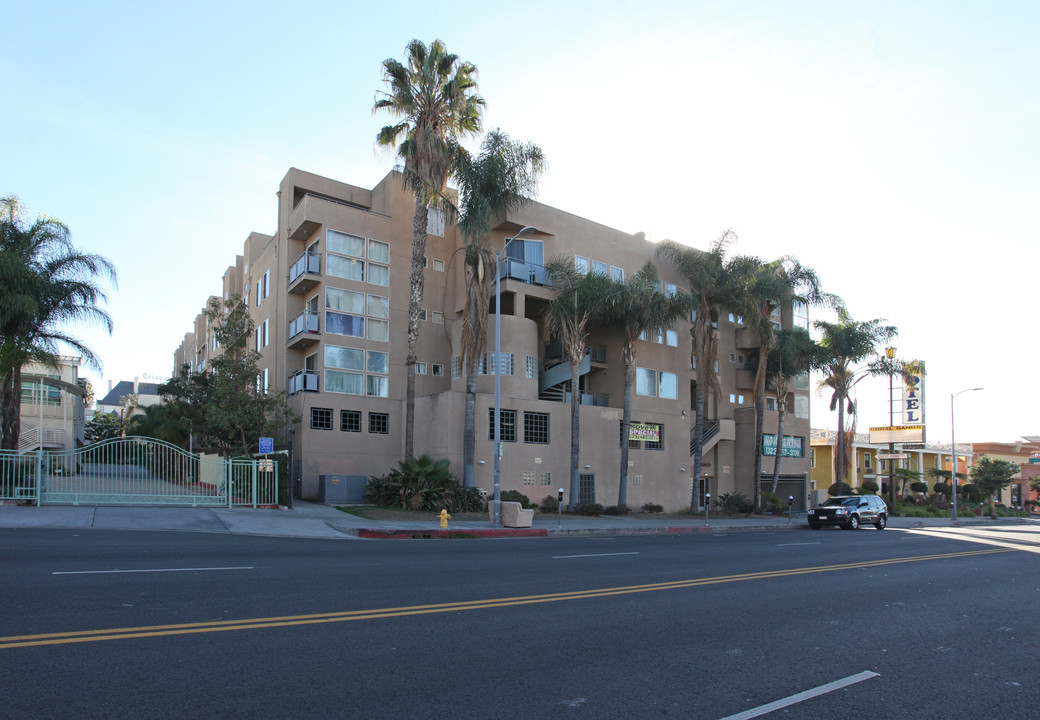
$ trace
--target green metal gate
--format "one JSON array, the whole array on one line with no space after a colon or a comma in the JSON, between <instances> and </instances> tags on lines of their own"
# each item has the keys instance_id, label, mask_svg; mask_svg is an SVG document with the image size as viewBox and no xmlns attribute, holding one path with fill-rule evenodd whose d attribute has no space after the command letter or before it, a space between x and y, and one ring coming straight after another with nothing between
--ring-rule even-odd
<instances>
[{"instance_id":1,"label":"green metal gate","mask_svg":"<svg viewBox=\"0 0 1040 720\"><path fill-rule=\"evenodd\" d=\"M268 506L277 504L277 464L269 460L208 458L189 453L172 444L150 438L131 437L106 440L77 450L41 451L25 454L0 452L0 499L34 500L41 504L100 505L162 505L230 507L234 505Z\"/></svg>"}]
</instances>

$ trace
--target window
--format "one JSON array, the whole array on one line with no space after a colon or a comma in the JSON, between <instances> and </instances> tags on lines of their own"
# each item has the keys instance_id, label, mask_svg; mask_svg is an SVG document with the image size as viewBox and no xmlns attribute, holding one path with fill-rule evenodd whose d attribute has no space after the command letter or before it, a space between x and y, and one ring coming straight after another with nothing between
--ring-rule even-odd
<instances>
[{"instance_id":1,"label":"window","mask_svg":"<svg viewBox=\"0 0 1040 720\"><path fill-rule=\"evenodd\" d=\"M384 413L369 412L369 433L376 434L389 434L389 415Z\"/></svg>"},{"instance_id":2,"label":"window","mask_svg":"<svg viewBox=\"0 0 1040 720\"><path fill-rule=\"evenodd\" d=\"M432 207L428 208L427 233L432 235L443 236L445 228L445 215L443 209Z\"/></svg>"},{"instance_id":3,"label":"window","mask_svg":"<svg viewBox=\"0 0 1040 720\"><path fill-rule=\"evenodd\" d=\"M524 443L549 444L549 415L546 413L534 412L524 412Z\"/></svg>"},{"instance_id":4,"label":"window","mask_svg":"<svg viewBox=\"0 0 1040 720\"><path fill-rule=\"evenodd\" d=\"M632 474L631 477L633 487L642 486L643 482L643 478L642 474Z\"/></svg>"},{"instance_id":5,"label":"window","mask_svg":"<svg viewBox=\"0 0 1040 720\"><path fill-rule=\"evenodd\" d=\"M494 354L482 354L478 362L478 374L495 374L497 370ZM501 375L513 375L513 353L501 353Z\"/></svg>"},{"instance_id":6,"label":"window","mask_svg":"<svg viewBox=\"0 0 1040 720\"><path fill-rule=\"evenodd\" d=\"M360 282L364 281L364 261L344 257L327 252L326 265L326 271L328 275L332 276Z\"/></svg>"},{"instance_id":7,"label":"window","mask_svg":"<svg viewBox=\"0 0 1040 720\"><path fill-rule=\"evenodd\" d=\"M389 318L389 303L387 297L369 294L367 297L367 314L372 317L387 319Z\"/></svg>"},{"instance_id":8,"label":"window","mask_svg":"<svg viewBox=\"0 0 1040 720\"><path fill-rule=\"evenodd\" d=\"M537 358L530 356L526 356L526 377L529 379L537 379L538 375L537 362Z\"/></svg>"},{"instance_id":9,"label":"window","mask_svg":"<svg viewBox=\"0 0 1040 720\"><path fill-rule=\"evenodd\" d=\"M325 326L326 332L331 333L360 338L365 336L364 327L365 320L361 317L334 312L330 311L326 311L326 315Z\"/></svg>"},{"instance_id":10,"label":"window","mask_svg":"<svg viewBox=\"0 0 1040 720\"><path fill-rule=\"evenodd\" d=\"M379 263L388 264L390 260L389 244L387 243L369 239L369 249L368 258L373 261Z\"/></svg>"},{"instance_id":11,"label":"window","mask_svg":"<svg viewBox=\"0 0 1040 720\"><path fill-rule=\"evenodd\" d=\"M624 269L612 266L611 265L610 272L610 276L613 281L618 282L624 282Z\"/></svg>"},{"instance_id":12,"label":"window","mask_svg":"<svg viewBox=\"0 0 1040 720\"><path fill-rule=\"evenodd\" d=\"M327 408L311 408L311 429L332 430L332 410Z\"/></svg>"},{"instance_id":13,"label":"window","mask_svg":"<svg viewBox=\"0 0 1040 720\"><path fill-rule=\"evenodd\" d=\"M359 349L327 345L324 347L325 353L325 359L324 363L326 367L340 368L361 371L364 369L364 351Z\"/></svg>"},{"instance_id":14,"label":"window","mask_svg":"<svg viewBox=\"0 0 1040 720\"><path fill-rule=\"evenodd\" d=\"M451 378L457 378L461 377L461 360L460 356L454 356L451 361Z\"/></svg>"},{"instance_id":15,"label":"window","mask_svg":"<svg viewBox=\"0 0 1040 720\"><path fill-rule=\"evenodd\" d=\"M816 468L816 453L815 449L810 449L810 468Z\"/></svg>"},{"instance_id":16,"label":"window","mask_svg":"<svg viewBox=\"0 0 1040 720\"><path fill-rule=\"evenodd\" d=\"M349 255L357 257L364 257L364 238L337 231L328 228L326 236L326 247L328 251L344 255Z\"/></svg>"},{"instance_id":17,"label":"window","mask_svg":"<svg viewBox=\"0 0 1040 720\"><path fill-rule=\"evenodd\" d=\"M388 374L388 352L367 351L367 362L366 371L383 374Z\"/></svg>"},{"instance_id":18,"label":"window","mask_svg":"<svg viewBox=\"0 0 1040 720\"><path fill-rule=\"evenodd\" d=\"M794 413L796 418L809 418L809 397L804 395L796 395L794 397Z\"/></svg>"},{"instance_id":19,"label":"window","mask_svg":"<svg viewBox=\"0 0 1040 720\"><path fill-rule=\"evenodd\" d=\"M368 281L369 283L385 287L389 286L389 270L388 266L382 265L378 265L374 263L369 263L369 276Z\"/></svg>"},{"instance_id":20,"label":"window","mask_svg":"<svg viewBox=\"0 0 1040 720\"><path fill-rule=\"evenodd\" d=\"M420 321L426 321L428 318L428 313L426 309L422 307L419 311L419 317Z\"/></svg>"},{"instance_id":21,"label":"window","mask_svg":"<svg viewBox=\"0 0 1040 720\"><path fill-rule=\"evenodd\" d=\"M444 369L442 364L432 364L432 376L444 376Z\"/></svg>"},{"instance_id":22,"label":"window","mask_svg":"<svg viewBox=\"0 0 1040 720\"><path fill-rule=\"evenodd\" d=\"M768 397L766 399L766 404L765 409L772 412L777 410L777 402L776 398Z\"/></svg>"},{"instance_id":23,"label":"window","mask_svg":"<svg viewBox=\"0 0 1040 720\"><path fill-rule=\"evenodd\" d=\"M522 475L522 484L526 486L531 486L535 485L536 474L533 472L528 472L524 471Z\"/></svg>"},{"instance_id":24,"label":"window","mask_svg":"<svg viewBox=\"0 0 1040 720\"><path fill-rule=\"evenodd\" d=\"M644 444L645 449L650 450L664 450L663 436L664 437L663 425L655 423L647 423L648 425L657 427L658 436L658 440L646 440Z\"/></svg>"},{"instance_id":25,"label":"window","mask_svg":"<svg viewBox=\"0 0 1040 720\"><path fill-rule=\"evenodd\" d=\"M325 369L325 391L330 392L357 395L364 395L364 375L359 373L331 370Z\"/></svg>"},{"instance_id":26,"label":"window","mask_svg":"<svg viewBox=\"0 0 1040 720\"><path fill-rule=\"evenodd\" d=\"M505 442L516 442L517 438L516 431L516 410L501 409L501 422L500 439ZM489 410L489 441L495 441L495 430L494 409L492 406Z\"/></svg>"},{"instance_id":27,"label":"window","mask_svg":"<svg viewBox=\"0 0 1040 720\"><path fill-rule=\"evenodd\" d=\"M633 439L631 436L631 427L628 442L628 447L631 449L639 449L641 446L641 441L637 439ZM624 425L623 421L619 421L619 447L621 447L625 439L624 430Z\"/></svg>"},{"instance_id":28,"label":"window","mask_svg":"<svg viewBox=\"0 0 1040 720\"><path fill-rule=\"evenodd\" d=\"M678 332L673 330L666 330L666 345L673 347L678 347Z\"/></svg>"},{"instance_id":29,"label":"window","mask_svg":"<svg viewBox=\"0 0 1040 720\"><path fill-rule=\"evenodd\" d=\"M655 370L637 367L636 372L636 391L637 395L650 396L657 396L657 375Z\"/></svg>"},{"instance_id":30,"label":"window","mask_svg":"<svg viewBox=\"0 0 1040 720\"><path fill-rule=\"evenodd\" d=\"M432 311L432 322L436 324L444 324L444 316L443 312L439 311Z\"/></svg>"},{"instance_id":31,"label":"window","mask_svg":"<svg viewBox=\"0 0 1040 720\"><path fill-rule=\"evenodd\" d=\"M361 411L341 410L341 415L340 430L346 432L361 432Z\"/></svg>"},{"instance_id":32,"label":"window","mask_svg":"<svg viewBox=\"0 0 1040 720\"><path fill-rule=\"evenodd\" d=\"M262 293L261 300L265 299L269 296L270 286L270 270L267 271L266 270L262 279Z\"/></svg>"},{"instance_id":33,"label":"window","mask_svg":"<svg viewBox=\"0 0 1040 720\"><path fill-rule=\"evenodd\" d=\"M677 399L677 374L663 371L659 375L659 397L666 399Z\"/></svg>"},{"instance_id":34,"label":"window","mask_svg":"<svg viewBox=\"0 0 1040 720\"><path fill-rule=\"evenodd\" d=\"M677 297L677 287L675 283L666 283L664 285L664 293L666 297Z\"/></svg>"},{"instance_id":35,"label":"window","mask_svg":"<svg viewBox=\"0 0 1040 720\"><path fill-rule=\"evenodd\" d=\"M261 347L264 348L268 346L269 342L269 319L265 319L262 324L261 343Z\"/></svg>"},{"instance_id":36,"label":"window","mask_svg":"<svg viewBox=\"0 0 1040 720\"><path fill-rule=\"evenodd\" d=\"M551 472L544 472L540 474L540 485L545 486L552 486L552 481Z\"/></svg>"},{"instance_id":37,"label":"window","mask_svg":"<svg viewBox=\"0 0 1040 720\"><path fill-rule=\"evenodd\" d=\"M367 375L366 378L367 383L366 394L373 397L388 397L388 378L383 376L371 375Z\"/></svg>"},{"instance_id":38,"label":"window","mask_svg":"<svg viewBox=\"0 0 1040 720\"><path fill-rule=\"evenodd\" d=\"M418 375L427 375L427 364L423 362L417 362L415 365L415 373Z\"/></svg>"},{"instance_id":39,"label":"window","mask_svg":"<svg viewBox=\"0 0 1040 720\"><path fill-rule=\"evenodd\" d=\"M863 453L863 465L864 469L869 470L871 467L871 455L868 453Z\"/></svg>"},{"instance_id":40,"label":"window","mask_svg":"<svg viewBox=\"0 0 1040 720\"><path fill-rule=\"evenodd\" d=\"M368 319L368 331L367 335L369 340L387 342L389 341L389 324L382 320Z\"/></svg>"},{"instance_id":41,"label":"window","mask_svg":"<svg viewBox=\"0 0 1040 720\"><path fill-rule=\"evenodd\" d=\"M269 379L269 368L264 368L262 372L262 393L266 395L269 393L270 386Z\"/></svg>"},{"instance_id":42,"label":"window","mask_svg":"<svg viewBox=\"0 0 1040 720\"><path fill-rule=\"evenodd\" d=\"M575 256L575 269L577 273L584 274L588 274L590 268L589 259L581 256Z\"/></svg>"},{"instance_id":43,"label":"window","mask_svg":"<svg viewBox=\"0 0 1040 720\"><path fill-rule=\"evenodd\" d=\"M444 272L445 270L445 264L444 260L435 258L433 261L433 268L435 271Z\"/></svg>"},{"instance_id":44,"label":"window","mask_svg":"<svg viewBox=\"0 0 1040 720\"><path fill-rule=\"evenodd\" d=\"M651 369L636 367L636 394L652 397L660 397L666 399L677 399L677 374L668 372L661 372Z\"/></svg>"},{"instance_id":45,"label":"window","mask_svg":"<svg viewBox=\"0 0 1040 720\"><path fill-rule=\"evenodd\" d=\"M607 266L605 263L598 261L593 261L593 273L605 276L607 275Z\"/></svg>"},{"instance_id":46,"label":"window","mask_svg":"<svg viewBox=\"0 0 1040 720\"><path fill-rule=\"evenodd\" d=\"M793 300L792 305L793 325L796 327L808 330L809 326L807 307L806 302L799 300Z\"/></svg>"}]
</instances>

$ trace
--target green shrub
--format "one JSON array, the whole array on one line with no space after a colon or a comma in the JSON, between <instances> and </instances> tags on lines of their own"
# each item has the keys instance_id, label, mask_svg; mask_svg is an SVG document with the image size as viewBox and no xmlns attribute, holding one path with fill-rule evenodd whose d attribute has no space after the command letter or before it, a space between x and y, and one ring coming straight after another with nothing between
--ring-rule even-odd
<instances>
[{"instance_id":1,"label":"green shrub","mask_svg":"<svg viewBox=\"0 0 1040 720\"><path fill-rule=\"evenodd\" d=\"M786 506L784 500L780 495L766 491L763 495L763 501L766 507L766 511L775 514L784 514L786 511Z\"/></svg>"},{"instance_id":2,"label":"green shrub","mask_svg":"<svg viewBox=\"0 0 1040 720\"><path fill-rule=\"evenodd\" d=\"M539 510L544 513L557 513L559 509L559 501L555 495L547 495L540 504Z\"/></svg>"},{"instance_id":3,"label":"green shrub","mask_svg":"<svg viewBox=\"0 0 1040 720\"><path fill-rule=\"evenodd\" d=\"M448 469L450 463L445 459L434 461L429 454L399 462L398 467L383 477L370 477L366 487L365 500L378 505L418 511L434 511L444 508L451 512L479 512L483 507L483 500L477 488L465 488Z\"/></svg>"},{"instance_id":4,"label":"green shrub","mask_svg":"<svg viewBox=\"0 0 1040 720\"><path fill-rule=\"evenodd\" d=\"M529 498L521 492L516 490L509 490L500 492L500 498L502 502L519 502L524 509L530 508L532 506Z\"/></svg>"},{"instance_id":5,"label":"green shrub","mask_svg":"<svg viewBox=\"0 0 1040 720\"><path fill-rule=\"evenodd\" d=\"M912 492L917 493L927 493L929 488L926 482L921 481L918 481L911 483L910 488Z\"/></svg>"},{"instance_id":6,"label":"green shrub","mask_svg":"<svg viewBox=\"0 0 1040 720\"><path fill-rule=\"evenodd\" d=\"M723 493L713 500L713 505L725 514L749 514L754 508L753 504L746 496L739 492L733 492L729 493Z\"/></svg>"},{"instance_id":7,"label":"green shrub","mask_svg":"<svg viewBox=\"0 0 1040 720\"><path fill-rule=\"evenodd\" d=\"M860 485L860 489L861 493L876 494L879 489L879 485L875 481L867 479L863 481Z\"/></svg>"},{"instance_id":8,"label":"green shrub","mask_svg":"<svg viewBox=\"0 0 1040 720\"><path fill-rule=\"evenodd\" d=\"M596 516L603 514L604 507L597 503L578 503L574 509L574 513L579 515Z\"/></svg>"},{"instance_id":9,"label":"green shrub","mask_svg":"<svg viewBox=\"0 0 1040 720\"><path fill-rule=\"evenodd\" d=\"M642 506L642 510L647 513L658 513L663 512L663 506L652 502L648 502Z\"/></svg>"},{"instance_id":10,"label":"green shrub","mask_svg":"<svg viewBox=\"0 0 1040 720\"><path fill-rule=\"evenodd\" d=\"M952 489L951 485L945 482L939 481L934 484L932 488L934 493L944 495L948 497L952 495Z\"/></svg>"},{"instance_id":11,"label":"green shrub","mask_svg":"<svg viewBox=\"0 0 1040 720\"><path fill-rule=\"evenodd\" d=\"M603 510L603 515L624 515L629 513L630 511L627 505L623 504L619 505L606 506Z\"/></svg>"},{"instance_id":12,"label":"green shrub","mask_svg":"<svg viewBox=\"0 0 1040 720\"><path fill-rule=\"evenodd\" d=\"M848 495L854 494L851 486L846 483L834 483L828 490L828 494L831 496Z\"/></svg>"}]
</instances>

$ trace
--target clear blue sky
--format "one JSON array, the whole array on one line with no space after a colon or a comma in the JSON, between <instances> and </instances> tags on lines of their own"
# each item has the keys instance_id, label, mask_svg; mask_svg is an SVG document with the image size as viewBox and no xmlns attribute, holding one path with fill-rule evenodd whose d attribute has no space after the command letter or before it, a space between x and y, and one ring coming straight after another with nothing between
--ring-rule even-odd
<instances>
[{"instance_id":1,"label":"clear blue sky","mask_svg":"<svg viewBox=\"0 0 1040 720\"><path fill-rule=\"evenodd\" d=\"M0 71L7 99L0 112L6 145L0 165L0 193L17 193L30 212L58 216L70 226L77 246L112 258L121 276L108 307L117 325L111 339L87 328L81 331L105 361L104 373L89 372L101 394L111 380L171 373L173 352L250 231L275 231L277 182L292 166L368 187L392 168L393 158L374 149L373 138L385 119L370 113L384 57L402 58L407 40L442 38L450 50L478 65L487 125L542 145L550 164L538 200L600 223L705 247L725 227L739 233L736 251L770 258L791 254L818 271L829 290L842 295L855 319L885 318L900 328L899 355L926 360L929 440L949 441L949 394L972 386L986 389L957 398L957 439L1010 441L1040 431L1040 393L1033 371L1040 346L1035 330L1040 148L1040 5L1034 2L528 2L500 8L422 3L17 3L5 9ZM887 423L887 382L861 384L859 429ZM824 398L814 400L813 426L835 427Z\"/></svg>"}]
</instances>

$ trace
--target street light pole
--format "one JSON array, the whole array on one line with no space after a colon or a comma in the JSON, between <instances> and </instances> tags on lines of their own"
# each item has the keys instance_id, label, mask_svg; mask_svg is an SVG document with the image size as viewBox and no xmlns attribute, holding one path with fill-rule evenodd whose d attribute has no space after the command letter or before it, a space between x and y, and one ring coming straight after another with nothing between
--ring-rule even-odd
<instances>
[{"instance_id":1,"label":"street light pole","mask_svg":"<svg viewBox=\"0 0 1040 720\"><path fill-rule=\"evenodd\" d=\"M981 386L964 390L951 394L951 483L953 499L951 513L951 522L955 522L958 520L957 509L957 494L958 489L957 470L957 454L954 429L954 398L958 395L966 392L982 390Z\"/></svg>"},{"instance_id":2,"label":"street light pole","mask_svg":"<svg viewBox=\"0 0 1040 720\"><path fill-rule=\"evenodd\" d=\"M514 236L506 240L502 249L496 257L496 320L494 370L494 383L495 401L494 424L495 431L494 438L494 474L493 511L492 526L499 526L501 522L501 460L502 452L501 429L501 364L500 360L501 352L501 262L511 243L522 236L539 231L534 226L524 226Z\"/></svg>"},{"instance_id":3,"label":"street light pole","mask_svg":"<svg viewBox=\"0 0 1040 720\"><path fill-rule=\"evenodd\" d=\"M896 351L895 347L886 347L885 352L889 364L890 392L889 400L890 412L890 427L894 426L894 400L893 377L893 361ZM894 442L889 442L889 457L888 461L889 475L889 493L890 507L894 509L896 505L894 481L894 464L895 460L891 456L895 454Z\"/></svg>"}]
</instances>

